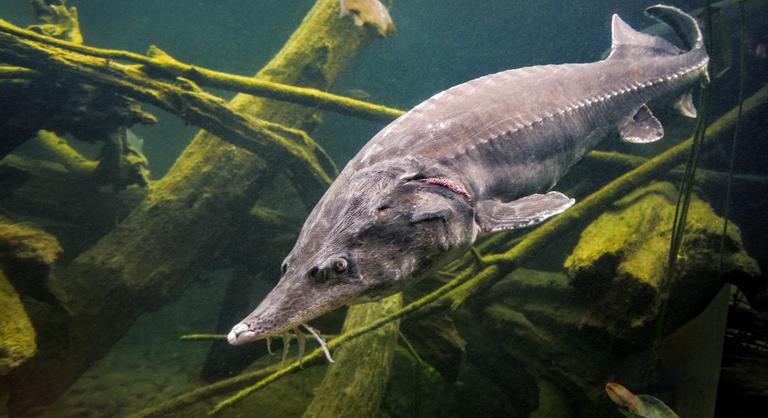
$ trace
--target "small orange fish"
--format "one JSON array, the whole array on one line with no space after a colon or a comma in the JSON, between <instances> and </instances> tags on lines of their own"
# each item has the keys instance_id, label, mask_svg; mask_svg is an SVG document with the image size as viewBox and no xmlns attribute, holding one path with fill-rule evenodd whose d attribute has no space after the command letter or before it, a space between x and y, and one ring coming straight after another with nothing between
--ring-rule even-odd
<instances>
[{"instance_id":1,"label":"small orange fish","mask_svg":"<svg viewBox=\"0 0 768 418\"><path fill-rule=\"evenodd\" d=\"M626 388L618 383L614 383L608 382L605 387L606 392L610 399L616 404L626 409L633 414L641 416L645 416L645 413L643 405L640 399Z\"/></svg>"},{"instance_id":2,"label":"small orange fish","mask_svg":"<svg viewBox=\"0 0 768 418\"><path fill-rule=\"evenodd\" d=\"M627 417L657 418L679 418L679 416L665 404L660 400L652 396L643 394L636 395L620 384L610 382L605 385L606 392L612 402L624 409L620 410Z\"/></svg>"}]
</instances>

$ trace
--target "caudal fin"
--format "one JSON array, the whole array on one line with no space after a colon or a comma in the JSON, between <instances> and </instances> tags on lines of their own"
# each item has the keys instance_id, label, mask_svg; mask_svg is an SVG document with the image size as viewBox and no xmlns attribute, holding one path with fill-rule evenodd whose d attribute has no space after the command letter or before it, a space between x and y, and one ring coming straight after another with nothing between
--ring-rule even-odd
<instances>
[{"instance_id":1,"label":"caudal fin","mask_svg":"<svg viewBox=\"0 0 768 418\"><path fill-rule=\"evenodd\" d=\"M647 15L671 27L674 32L680 39L688 50L704 49L703 35L698 25L692 16L675 7L667 5L659 4L648 8L644 11Z\"/></svg>"},{"instance_id":2,"label":"caudal fin","mask_svg":"<svg viewBox=\"0 0 768 418\"><path fill-rule=\"evenodd\" d=\"M677 55L684 52L663 38L647 34L637 31L631 27L618 16L614 14L612 22L612 42L610 58L618 59L641 56ZM687 50L704 50L703 36L694 18L676 7L665 5L655 5L646 9L645 14L669 26L680 39Z\"/></svg>"}]
</instances>

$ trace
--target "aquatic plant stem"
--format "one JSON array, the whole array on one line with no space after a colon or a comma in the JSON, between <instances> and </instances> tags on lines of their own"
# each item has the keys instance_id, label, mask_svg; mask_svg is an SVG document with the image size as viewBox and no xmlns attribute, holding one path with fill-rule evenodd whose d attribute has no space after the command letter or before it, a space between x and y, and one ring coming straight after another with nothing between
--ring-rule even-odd
<instances>
[{"instance_id":1,"label":"aquatic plant stem","mask_svg":"<svg viewBox=\"0 0 768 418\"><path fill-rule=\"evenodd\" d=\"M42 74L39 72L28 68L16 66L0 65L0 79L30 79L40 77Z\"/></svg>"},{"instance_id":2,"label":"aquatic plant stem","mask_svg":"<svg viewBox=\"0 0 768 418\"><path fill-rule=\"evenodd\" d=\"M255 371L243 374L201 387L173 398L161 403L133 414L128 415L129 418L140 418L161 417L187 406L214 396L229 393L248 385L280 369L284 365L277 363Z\"/></svg>"},{"instance_id":3,"label":"aquatic plant stem","mask_svg":"<svg viewBox=\"0 0 768 418\"><path fill-rule=\"evenodd\" d=\"M738 107L737 120L732 139L730 153L727 185L723 213L723 228L720 242L720 246L718 266L718 274L722 276L722 271L724 259L725 238L727 234L729 223L729 215L732 197L732 188L734 177L737 148L741 122L743 114L743 105L746 74L746 14L743 2L739 2L739 72Z\"/></svg>"},{"instance_id":4,"label":"aquatic plant stem","mask_svg":"<svg viewBox=\"0 0 768 418\"><path fill-rule=\"evenodd\" d=\"M260 78L240 76L188 64L178 61L154 45L150 46L146 56L132 52L91 47L46 36L20 28L0 18L0 31L22 38L46 44L77 53L99 58L137 63L147 67L145 71L161 77L174 79L180 77L200 85L305 105L346 115L373 121L391 121L406 112L402 110L338 95L311 88L300 87L274 82Z\"/></svg>"},{"instance_id":5,"label":"aquatic plant stem","mask_svg":"<svg viewBox=\"0 0 768 418\"><path fill-rule=\"evenodd\" d=\"M227 338L226 334L216 334L200 333L195 334L186 334L179 337L180 340L185 341L210 341L223 340Z\"/></svg>"}]
</instances>

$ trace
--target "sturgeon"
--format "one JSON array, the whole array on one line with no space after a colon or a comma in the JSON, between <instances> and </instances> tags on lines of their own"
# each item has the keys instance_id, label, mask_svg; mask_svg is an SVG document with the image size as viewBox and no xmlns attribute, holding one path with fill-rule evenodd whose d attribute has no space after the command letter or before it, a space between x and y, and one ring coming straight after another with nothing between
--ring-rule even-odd
<instances>
[{"instance_id":1,"label":"sturgeon","mask_svg":"<svg viewBox=\"0 0 768 418\"><path fill-rule=\"evenodd\" d=\"M669 25L681 40L684 51L662 38L635 31L617 15L613 15L611 53L606 59L592 63L535 66L500 72L457 85L421 103L376 134L348 164L309 215L295 245L283 263L281 280L252 313L232 328L227 341L237 345L286 332L343 305L373 300L393 294L467 252L479 234L534 225L573 206L575 200L551 189L574 163L606 137L618 134L625 142L646 143L662 138L663 128L645 103L666 93L682 93L681 107L690 117L694 113L689 90L694 82L707 76L708 57L695 19L675 7L658 5L648 8L645 14Z\"/></svg>"}]
</instances>

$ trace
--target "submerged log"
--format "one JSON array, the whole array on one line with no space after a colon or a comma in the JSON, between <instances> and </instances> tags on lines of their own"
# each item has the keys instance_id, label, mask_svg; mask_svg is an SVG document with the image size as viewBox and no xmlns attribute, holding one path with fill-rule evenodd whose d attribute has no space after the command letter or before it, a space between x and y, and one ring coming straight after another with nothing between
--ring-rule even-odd
<instances>
[{"instance_id":1,"label":"submerged log","mask_svg":"<svg viewBox=\"0 0 768 418\"><path fill-rule=\"evenodd\" d=\"M38 349L36 341L37 334L27 309L22 302L22 297L38 299L50 302L52 298L47 287L47 283L53 263L62 250L53 236L31 225L19 224L0 215L0 401L0 415L6 416L4 394L8 393L11 380L5 377L35 355Z\"/></svg>"},{"instance_id":2,"label":"submerged log","mask_svg":"<svg viewBox=\"0 0 768 418\"><path fill-rule=\"evenodd\" d=\"M694 196L690 208L686 237L673 279L669 284L663 283L677 193L670 183L656 183L636 191L615 203L584 231L577 246L565 263L568 275L519 269L490 288L484 306L475 308L488 335L500 336L501 346L514 368L508 373L526 373L535 378L540 391L544 390L567 404L573 415L588 416L607 416L602 388L607 381L620 381L656 392L675 393L682 406L686 387L701 387L711 385L712 381L675 381L673 377L664 375L664 369L690 373L682 359L707 359L706 350L720 350L710 340L695 349L701 356L679 351L681 338L667 338L670 334L699 315L719 293L728 275L758 276L758 264L746 254L735 226L729 232L724 250L723 276L719 275L717 261L719 256L722 221L705 202ZM706 339L720 339L725 329L713 330L711 316L697 328L713 332L697 334ZM660 358L677 349L678 358L661 366ZM691 410L697 406L689 403L685 407L691 416L699 416ZM722 311L722 298L712 312ZM690 338L697 327L693 326L686 333ZM675 385L682 385L677 389L666 391ZM546 401L539 398L540 407Z\"/></svg>"},{"instance_id":3,"label":"submerged log","mask_svg":"<svg viewBox=\"0 0 768 418\"><path fill-rule=\"evenodd\" d=\"M315 397L304 413L303 418L372 418L378 416L379 408L385 393L391 370L398 333L399 323L395 321L380 329L342 347L334 353L335 364L330 365L322 382L315 390ZM402 296L399 294L389 297L378 303L370 303L352 306L349 310L342 332L351 331L373 321L402 307Z\"/></svg>"},{"instance_id":4,"label":"submerged log","mask_svg":"<svg viewBox=\"0 0 768 418\"><path fill-rule=\"evenodd\" d=\"M0 416L7 416L6 405L10 382L5 376L35 355L37 350L35 339L36 335L35 330L18 294L6 276L2 264L0 264L0 312L3 312L0 316Z\"/></svg>"},{"instance_id":5,"label":"submerged log","mask_svg":"<svg viewBox=\"0 0 768 418\"><path fill-rule=\"evenodd\" d=\"M45 146L51 148L45 153L52 161L46 161L13 155L9 155L0 162L0 207L20 221L37 223L56 237L65 250L58 262L67 262L86 249L111 230L115 224L123 219L140 203L147 193L145 188L133 187L117 192L102 189L95 175L95 162L79 160L79 155L69 153L70 148L54 142L45 142Z\"/></svg>"},{"instance_id":6,"label":"submerged log","mask_svg":"<svg viewBox=\"0 0 768 418\"><path fill-rule=\"evenodd\" d=\"M36 352L35 331L28 315L22 304L18 294L0 266L0 309L2 313L0 317L0 377L7 375L12 370L34 356ZM0 411L4 410L0 405ZM0 386L3 380L0 379Z\"/></svg>"},{"instance_id":7,"label":"submerged log","mask_svg":"<svg viewBox=\"0 0 768 418\"><path fill-rule=\"evenodd\" d=\"M68 341L49 341L50 351L42 352L14 375L11 409L19 415L33 405L48 402L60 394L97 359L104 355L140 314L173 299L193 280L197 273L212 262L238 233L239 228L232 220L247 212L263 187L271 181L281 165L272 166L262 157L233 146L206 132L201 132L184 152L166 176L154 184L147 199L110 233L74 261L55 283L55 287L69 314ZM348 21L339 19L338 0L320 0L276 57L259 73L259 77L282 82L325 89L331 85L341 70L370 35ZM238 95L229 105L247 115L302 129L316 125L314 109ZM323 190L300 190L304 196L318 196Z\"/></svg>"},{"instance_id":8,"label":"submerged log","mask_svg":"<svg viewBox=\"0 0 768 418\"><path fill-rule=\"evenodd\" d=\"M119 114L138 100L152 104L177 115L188 123L198 126L226 141L257 154L266 162L282 164L301 180L297 184L313 186L312 190L332 179L335 169L326 154L301 129L288 128L275 121L269 122L243 111L234 102L230 107L217 97L209 94L189 82L174 83L153 79L140 68L57 48L52 40L17 28L3 22L0 26L0 58L8 62L34 68L44 75L42 83L32 83L32 87L40 88L40 84L63 84L93 92L99 102L82 94L66 94L48 85L32 97L42 97L44 103L51 99L61 101L63 97L66 101L65 109L73 108L84 116L70 115L64 110L66 125L45 128L61 132L72 132L81 139L104 140L123 126L131 126L135 121L110 118L108 114L115 113ZM87 123L90 114L99 113L105 108L107 115L101 117L99 122ZM48 124L55 119L42 114L37 117ZM51 106L39 105L47 113ZM55 109L64 106L56 101ZM54 93L50 98L49 90Z\"/></svg>"},{"instance_id":9,"label":"submerged log","mask_svg":"<svg viewBox=\"0 0 768 418\"><path fill-rule=\"evenodd\" d=\"M48 280L54 263L63 250L55 237L32 225L16 223L0 218L0 270L2 270L19 293L25 296L55 304L55 300L48 287Z\"/></svg>"},{"instance_id":10,"label":"submerged log","mask_svg":"<svg viewBox=\"0 0 768 418\"><path fill-rule=\"evenodd\" d=\"M686 233L671 283L665 283L668 259L665 255L671 238L677 192L671 183L654 183L627 196L614 204L613 208L603 214L582 233L579 243L565 264L573 287L580 293L594 302L595 310L592 315L614 334L624 339L636 339L636 333L647 329L648 323L665 316L662 331L671 331L703 310L731 276L748 276L756 279L760 272L757 262L747 255L742 244L738 227L734 225L730 227L724 243L722 270L718 272L719 246L722 233L722 219L716 216L709 205L694 195L689 209Z\"/></svg>"}]
</instances>

